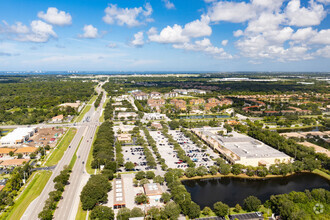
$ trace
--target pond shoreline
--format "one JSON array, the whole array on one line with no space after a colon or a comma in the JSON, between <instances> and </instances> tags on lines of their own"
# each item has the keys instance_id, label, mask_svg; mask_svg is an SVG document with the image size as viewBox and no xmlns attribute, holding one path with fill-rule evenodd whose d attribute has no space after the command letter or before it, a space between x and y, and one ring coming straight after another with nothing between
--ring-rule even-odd
<instances>
[{"instance_id":1,"label":"pond shoreline","mask_svg":"<svg viewBox=\"0 0 330 220\"><path fill-rule=\"evenodd\" d=\"M259 180L263 180L275 178L280 178L287 177L302 173L312 173L322 177L330 181L330 175L327 174L322 171L318 170L314 172L306 171L298 172L296 172L285 175L286 176L280 175L268 175L264 177L254 176L249 176L245 174L243 174L235 175L231 173L227 175L220 174L218 173L215 175L196 176L194 177L189 178L185 176L180 178L180 181L194 180L207 179L215 179L224 177L228 177L244 179Z\"/></svg>"}]
</instances>

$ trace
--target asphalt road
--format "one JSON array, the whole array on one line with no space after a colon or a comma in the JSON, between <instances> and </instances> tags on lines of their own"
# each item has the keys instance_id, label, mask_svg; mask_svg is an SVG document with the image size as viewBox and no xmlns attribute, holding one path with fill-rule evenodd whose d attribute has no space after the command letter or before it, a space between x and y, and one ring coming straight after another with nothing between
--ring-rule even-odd
<instances>
[{"instance_id":1,"label":"asphalt road","mask_svg":"<svg viewBox=\"0 0 330 220\"><path fill-rule=\"evenodd\" d=\"M85 163L86 163L91 145L95 134L96 129L99 124L99 119L101 115L101 106L98 109L92 108L86 113L85 118L90 117L90 122L79 123L77 133L70 144L72 148L68 148L54 170L50 178L42 192L28 207L20 220L34 220L38 219L38 215L42 210L50 192L54 190L54 184L53 179L58 175L65 165L69 165L70 162L78 146L81 139L83 139L77 152L77 159L69 180L70 184L66 186L65 190L63 194L63 199L59 203L54 215L55 219L59 219L63 220L68 219L75 219L75 218L79 203L79 196L84 182L87 182L89 175L85 170ZM105 100L105 95L104 95L100 105L102 106ZM99 93L101 90L98 88L95 90ZM81 164L83 160L84 164Z\"/></svg>"},{"instance_id":2,"label":"asphalt road","mask_svg":"<svg viewBox=\"0 0 330 220\"><path fill-rule=\"evenodd\" d=\"M77 152L78 157L76 162L74 166L69 180L70 184L66 186L65 190L63 194L63 199L59 203L57 208L54 214L54 219L62 220L69 219L75 219L79 204L80 198L80 193L83 187L87 182L90 175L86 172L85 167L88 156L96 131L97 126L93 125L88 126L87 132L84 136L80 146ZM90 118L92 122L98 122L101 112L101 108L98 108L94 115ZM104 103L105 99L105 95L101 102L100 107Z\"/></svg>"}]
</instances>

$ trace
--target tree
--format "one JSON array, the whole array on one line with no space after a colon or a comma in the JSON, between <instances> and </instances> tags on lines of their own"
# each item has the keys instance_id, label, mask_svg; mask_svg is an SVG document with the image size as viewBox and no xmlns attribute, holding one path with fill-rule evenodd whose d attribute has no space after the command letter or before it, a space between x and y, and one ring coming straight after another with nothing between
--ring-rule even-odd
<instances>
[{"instance_id":1,"label":"tree","mask_svg":"<svg viewBox=\"0 0 330 220\"><path fill-rule=\"evenodd\" d=\"M181 211L180 212L180 207L174 202L172 201L170 202L165 205L164 212L167 217L172 220L174 220L178 219L179 216Z\"/></svg>"},{"instance_id":2,"label":"tree","mask_svg":"<svg viewBox=\"0 0 330 220\"><path fill-rule=\"evenodd\" d=\"M206 175L208 171L206 167L204 166L199 166L196 170L196 172L198 176L202 176Z\"/></svg>"},{"instance_id":3,"label":"tree","mask_svg":"<svg viewBox=\"0 0 330 220\"><path fill-rule=\"evenodd\" d=\"M194 219L199 217L200 215L200 206L195 203L196 202L191 202L190 207L189 205L189 210L188 215L190 219Z\"/></svg>"},{"instance_id":4,"label":"tree","mask_svg":"<svg viewBox=\"0 0 330 220\"><path fill-rule=\"evenodd\" d=\"M212 175L216 175L218 171L218 168L215 166L211 166L209 169L210 174Z\"/></svg>"},{"instance_id":5,"label":"tree","mask_svg":"<svg viewBox=\"0 0 330 220\"><path fill-rule=\"evenodd\" d=\"M153 179L155 177L155 173L152 171L147 171L146 174L146 178L149 179Z\"/></svg>"},{"instance_id":6,"label":"tree","mask_svg":"<svg viewBox=\"0 0 330 220\"><path fill-rule=\"evenodd\" d=\"M130 215L131 218L138 217L144 217L144 212L142 211L143 210L137 207L135 207L131 210Z\"/></svg>"},{"instance_id":7,"label":"tree","mask_svg":"<svg viewBox=\"0 0 330 220\"><path fill-rule=\"evenodd\" d=\"M148 216L150 217L146 219L153 219L157 220L161 219L162 215L161 217L161 213L159 209L160 208L158 208L154 206L150 208L147 213L147 217Z\"/></svg>"},{"instance_id":8,"label":"tree","mask_svg":"<svg viewBox=\"0 0 330 220\"><path fill-rule=\"evenodd\" d=\"M158 175L154 177L153 180L154 183L159 183L161 185L165 184L164 183L164 177L163 177L159 175Z\"/></svg>"},{"instance_id":9,"label":"tree","mask_svg":"<svg viewBox=\"0 0 330 220\"><path fill-rule=\"evenodd\" d=\"M116 219L124 220L128 220L130 217L130 209L129 209L125 207L126 208L123 208L119 209L117 214Z\"/></svg>"},{"instance_id":10,"label":"tree","mask_svg":"<svg viewBox=\"0 0 330 220\"><path fill-rule=\"evenodd\" d=\"M212 211L210 207L207 206L203 208L205 209L202 210L203 215L207 216L211 214Z\"/></svg>"},{"instance_id":11,"label":"tree","mask_svg":"<svg viewBox=\"0 0 330 220\"><path fill-rule=\"evenodd\" d=\"M128 163L124 163L126 164L124 165L126 170L132 170L136 167L135 166L133 162L126 162Z\"/></svg>"},{"instance_id":12,"label":"tree","mask_svg":"<svg viewBox=\"0 0 330 220\"><path fill-rule=\"evenodd\" d=\"M162 193L162 194L161 198L164 203L165 203L169 202L171 198L171 194L166 192Z\"/></svg>"},{"instance_id":13,"label":"tree","mask_svg":"<svg viewBox=\"0 0 330 220\"><path fill-rule=\"evenodd\" d=\"M90 219L94 219L99 220L106 219L113 220L114 218L114 210L113 212L112 208L105 206L96 206L92 211L90 215Z\"/></svg>"},{"instance_id":14,"label":"tree","mask_svg":"<svg viewBox=\"0 0 330 220\"><path fill-rule=\"evenodd\" d=\"M41 211L38 215L38 217L42 220L52 220L53 218L52 210L47 208L44 208L43 211Z\"/></svg>"},{"instance_id":15,"label":"tree","mask_svg":"<svg viewBox=\"0 0 330 220\"><path fill-rule=\"evenodd\" d=\"M141 195L136 195L135 200L136 203L139 204L144 204L148 202L149 198L144 194L139 194Z\"/></svg>"},{"instance_id":16,"label":"tree","mask_svg":"<svg viewBox=\"0 0 330 220\"><path fill-rule=\"evenodd\" d=\"M239 164L234 164L232 167L232 168L231 172L235 175L237 175L241 173L242 173L242 169L243 165Z\"/></svg>"},{"instance_id":17,"label":"tree","mask_svg":"<svg viewBox=\"0 0 330 220\"><path fill-rule=\"evenodd\" d=\"M23 155L24 154L20 153L17 155L18 159L24 158L23 157Z\"/></svg>"},{"instance_id":18,"label":"tree","mask_svg":"<svg viewBox=\"0 0 330 220\"><path fill-rule=\"evenodd\" d=\"M239 213L241 210L242 209L240 205L238 204L236 204L234 210L235 212Z\"/></svg>"},{"instance_id":19,"label":"tree","mask_svg":"<svg viewBox=\"0 0 330 220\"><path fill-rule=\"evenodd\" d=\"M188 178L196 176L196 169L192 167L188 167L185 171L185 174Z\"/></svg>"},{"instance_id":20,"label":"tree","mask_svg":"<svg viewBox=\"0 0 330 220\"><path fill-rule=\"evenodd\" d=\"M140 181L140 186L144 186L142 185L149 183L149 180L145 178L141 180Z\"/></svg>"},{"instance_id":21,"label":"tree","mask_svg":"<svg viewBox=\"0 0 330 220\"><path fill-rule=\"evenodd\" d=\"M9 154L10 157L13 157L14 156L14 152L12 151L10 151Z\"/></svg>"},{"instance_id":22,"label":"tree","mask_svg":"<svg viewBox=\"0 0 330 220\"><path fill-rule=\"evenodd\" d=\"M135 174L135 178L138 180L140 180L146 177L146 173L144 171L140 171Z\"/></svg>"},{"instance_id":23,"label":"tree","mask_svg":"<svg viewBox=\"0 0 330 220\"><path fill-rule=\"evenodd\" d=\"M231 171L231 166L228 164L223 163L219 165L219 172L224 175L228 175Z\"/></svg>"},{"instance_id":24,"label":"tree","mask_svg":"<svg viewBox=\"0 0 330 220\"><path fill-rule=\"evenodd\" d=\"M213 207L213 209L216 215L219 216L223 217L227 215L229 212L229 206L221 202L216 202Z\"/></svg>"},{"instance_id":25,"label":"tree","mask_svg":"<svg viewBox=\"0 0 330 220\"><path fill-rule=\"evenodd\" d=\"M244 209L249 212L253 211L257 211L260 208L261 202L257 197L253 196L250 196L245 199L244 198L243 207Z\"/></svg>"},{"instance_id":26,"label":"tree","mask_svg":"<svg viewBox=\"0 0 330 220\"><path fill-rule=\"evenodd\" d=\"M32 153L28 156L30 156L30 159L35 159L36 158L36 154L34 153Z\"/></svg>"}]
</instances>

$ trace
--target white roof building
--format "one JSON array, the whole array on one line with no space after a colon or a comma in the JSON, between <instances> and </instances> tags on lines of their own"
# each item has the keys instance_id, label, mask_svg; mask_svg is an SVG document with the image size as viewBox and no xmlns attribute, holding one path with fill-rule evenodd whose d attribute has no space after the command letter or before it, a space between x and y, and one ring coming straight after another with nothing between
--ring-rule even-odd
<instances>
[{"instance_id":1,"label":"white roof building","mask_svg":"<svg viewBox=\"0 0 330 220\"><path fill-rule=\"evenodd\" d=\"M17 128L5 136L0 139L0 142L2 146L9 145L13 145L20 144L27 140L32 136L33 136L37 129L36 127L28 127L24 128Z\"/></svg>"}]
</instances>

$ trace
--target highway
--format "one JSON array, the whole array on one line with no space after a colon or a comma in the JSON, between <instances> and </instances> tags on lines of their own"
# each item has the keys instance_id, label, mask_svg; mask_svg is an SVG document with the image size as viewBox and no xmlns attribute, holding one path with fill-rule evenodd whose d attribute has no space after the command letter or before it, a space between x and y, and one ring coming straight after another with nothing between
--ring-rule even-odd
<instances>
[{"instance_id":1,"label":"highway","mask_svg":"<svg viewBox=\"0 0 330 220\"><path fill-rule=\"evenodd\" d=\"M80 193L83 187L87 182L90 175L86 172L85 167L88 156L96 130L97 126L93 125L92 126L88 126L86 134L84 136L80 146L77 152L78 157L76 162L74 166L69 180L70 184L66 186L65 190L63 194L63 199L59 201L58 207L54 214L54 219L62 220L69 219L75 219L79 204L80 198ZM101 107L99 107L95 113L91 118L91 122L98 122L101 114ZM101 102L100 106L102 106L105 100L105 95L104 95Z\"/></svg>"},{"instance_id":2,"label":"highway","mask_svg":"<svg viewBox=\"0 0 330 220\"><path fill-rule=\"evenodd\" d=\"M74 219L79 205L79 197L83 182L86 183L89 177L85 170L85 166L97 126L101 123L98 122L102 112L102 106L105 101L105 95L104 93L100 106L96 111L93 106L83 119L90 118L87 122L85 119L83 123L76 124L77 132L70 144L71 147L66 150L63 156L53 171L52 175L46 185L42 192L28 207L20 220L38 220L38 215L42 210L50 192L54 190L54 184L53 179L62 171L64 166L69 164L77 148L79 147L77 154L77 159L69 180L70 184L66 186L63 195L63 199L58 203L58 208L55 212L55 219ZM96 88L97 93L101 93L101 86ZM79 145L81 138L82 140L80 146ZM82 164L83 160L85 164ZM70 215L74 217L69 217Z\"/></svg>"}]
</instances>

